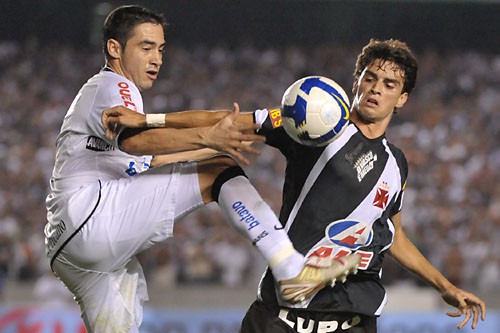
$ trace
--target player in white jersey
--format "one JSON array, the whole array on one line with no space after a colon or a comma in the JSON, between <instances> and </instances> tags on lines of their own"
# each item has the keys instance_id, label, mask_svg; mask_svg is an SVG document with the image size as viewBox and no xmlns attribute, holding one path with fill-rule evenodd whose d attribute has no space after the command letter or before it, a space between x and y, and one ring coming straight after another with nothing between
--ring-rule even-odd
<instances>
[{"instance_id":1,"label":"player in white jersey","mask_svg":"<svg viewBox=\"0 0 500 333\"><path fill-rule=\"evenodd\" d=\"M193 128L191 116L185 113L146 115L145 129L114 128L114 139L107 138L101 119L103 110L121 105L142 117L144 113L141 92L151 87L158 74L165 45L164 34L165 23L162 16L137 6L122 6L111 12L106 19L104 26L103 48L106 56L106 66L82 87L67 112L57 142L56 160L50 184L51 190L46 201L48 221L45 228L46 250L53 271L73 294L81 309L81 314L88 332L138 332L142 319L142 306L147 297L146 282L136 254L172 235L174 223L193 210L211 201L217 201L229 223L256 246L271 267L277 279L282 281L284 293L292 291L300 297L307 297L308 291L301 291L301 283L320 288L357 265L356 257L346 265L333 260L329 268L321 269L308 266L302 254L295 250L284 230L273 228L280 223L269 206L265 204L235 161L226 155L189 163L165 164L166 158L152 156L207 147L232 156L244 163L248 162L241 152L257 152L245 142L263 140L252 132L258 126L238 124L239 110L236 103L232 114L223 114L208 126Z\"/></svg>"}]
</instances>

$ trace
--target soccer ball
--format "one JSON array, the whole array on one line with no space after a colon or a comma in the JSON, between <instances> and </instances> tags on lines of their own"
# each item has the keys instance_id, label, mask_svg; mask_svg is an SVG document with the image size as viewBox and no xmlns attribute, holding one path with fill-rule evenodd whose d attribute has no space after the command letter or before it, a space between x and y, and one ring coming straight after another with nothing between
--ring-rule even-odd
<instances>
[{"instance_id":1,"label":"soccer ball","mask_svg":"<svg viewBox=\"0 0 500 333\"><path fill-rule=\"evenodd\" d=\"M335 140L343 131L347 125L349 117L349 100L347 95L341 86L334 81L328 78L320 76L309 76L298 80L288 87L283 96L281 104L281 110L283 126L286 132L292 139L301 144L309 146L324 146Z\"/></svg>"}]
</instances>

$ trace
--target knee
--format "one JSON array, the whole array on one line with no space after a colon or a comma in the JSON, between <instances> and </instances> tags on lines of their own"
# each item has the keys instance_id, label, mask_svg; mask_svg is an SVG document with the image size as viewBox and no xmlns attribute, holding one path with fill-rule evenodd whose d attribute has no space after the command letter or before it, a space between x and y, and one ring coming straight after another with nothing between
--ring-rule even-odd
<instances>
[{"instance_id":1,"label":"knee","mask_svg":"<svg viewBox=\"0 0 500 333\"><path fill-rule=\"evenodd\" d=\"M211 196L212 200L217 202L218 200L221 188L224 183L233 178L240 176L246 177L246 175L242 168L238 165L232 166L227 168L218 175L215 179L212 185L211 190Z\"/></svg>"},{"instance_id":2,"label":"knee","mask_svg":"<svg viewBox=\"0 0 500 333\"><path fill-rule=\"evenodd\" d=\"M200 188L204 202L206 203L218 200L219 193L221 188L224 183L233 178L239 176L246 176L244 170L231 158L222 156L209 160L201 162L198 166L198 173Z\"/></svg>"}]
</instances>

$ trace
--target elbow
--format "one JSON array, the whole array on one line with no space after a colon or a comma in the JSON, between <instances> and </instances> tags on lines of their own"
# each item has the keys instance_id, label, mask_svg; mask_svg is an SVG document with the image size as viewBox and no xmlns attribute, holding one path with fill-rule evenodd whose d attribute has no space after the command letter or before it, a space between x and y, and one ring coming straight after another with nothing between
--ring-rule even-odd
<instances>
[{"instance_id":1,"label":"elbow","mask_svg":"<svg viewBox=\"0 0 500 333\"><path fill-rule=\"evenodd\" d=\"M137 132L129 129L127 129L119 136L118 141L118 145L120 150L132 155L144 155L144 145L141 143L136 134L138 134Z\"/></svg>"},{"instance_id":2,"label":"elbow","mask_svg":"<svg viewBox=\"0 0 500 333\"><path fill-rule=\"evenodd\" d=\"M133 142L134 141L129 139L119 140L119 148L120 150L132 155L143 155L141 151L139 146Z\"/></svg>"}]
</instances>

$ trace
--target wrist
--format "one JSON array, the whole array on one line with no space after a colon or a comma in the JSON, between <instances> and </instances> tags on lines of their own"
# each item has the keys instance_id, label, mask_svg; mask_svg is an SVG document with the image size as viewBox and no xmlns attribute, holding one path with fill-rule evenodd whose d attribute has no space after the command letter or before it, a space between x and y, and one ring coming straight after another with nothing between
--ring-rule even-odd
<instances>
[{"instance_id":1,"label":"wrist","mask_svg":"<svg viewBox=\"0 0 500 333\"><path fill-rule=\"evenodd\" d=\"M434 288L442 295L448 292L454 288L456 287L450 282L450 281L443 277L442 278L442 279L434 283Z\"/></svg>"},{"instance_id":2,"label":"wrist","mask_svg":"<svg viewBox=\"0 0 500 333\"><path fill-rule=\"evenodd\" d=\"M160 113L156 114L146 114L146 127L154 128L161 127L165 127L166 122L165 117L166 119L166 114Z\"/></svg>"},{"instance_id":3,"label":"wrist","mask_svg":"<svg viewBox=\"0 0 500 333\"><path fill-rule=\"evenodd\" d=\"M197 143L198 144L202 147L211 148L216 149L213 143L210 139L210 132L211 128L209 127L200 127L199 129L198 127L196 132L199 140Z\"/></svg>"}]
</instances>

